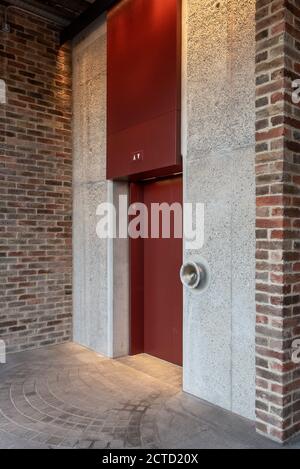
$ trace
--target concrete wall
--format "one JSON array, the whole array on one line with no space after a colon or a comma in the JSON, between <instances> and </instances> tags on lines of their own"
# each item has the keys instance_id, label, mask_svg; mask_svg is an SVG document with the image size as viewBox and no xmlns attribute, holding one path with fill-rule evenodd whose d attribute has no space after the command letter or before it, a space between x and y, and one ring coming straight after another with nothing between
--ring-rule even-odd
<instances>
[{"instance_id":1,"label":"concrete wall","mask_svg":"<svg viewBox=\"0 0 300 469\"><path fill-rule=\"evenodd\" d=\"M255 179L254 171L255 153L255 92L254 69L255 41L254 0L184 0L185 12L184 28L183 105L183 141L185 192L185 201L204 202L206 210L205 245L201 251L186 252L186 259L203 260L209 267L211 280L206 292L185 295L184 318L184 390L247 417L254 418L255 396ZM108 356L125 355L128 351L128 244L124 241L101 241L96 236L96 205L102 201L115 200L119 192L126 193L126 184L116 185L105 181L106 135L106 40L105 25L101 19L76 40L74 44L74 273L74 340Z\"/></svg>"},{"instance_id":2,"label":"concrete wall","mask_svg":"<svg viewBox=\"0 0 300 469\"><path fill-rule=\"evenodd\" d=\"M112 201L120 194L127 193L127 185L110 183L106 181L106 40L106 23L103 16L76 38L73 45L73 77L74 81L73 102L74 122L73 127L74 167L73 173L74 201L73 212L74 290L74 340L100 353L113 357L128 354L128 283L119 281L118 275L122 275L126 280L128 265L128 243L124 241L116 241L102 240L97 237L96 230L97 219L96 210L100 203ZM117 262L121 265L121 269L116 269Z\"/></svg>"},{"instance_id":3,"label":"concrete wall","mask_svg":"<svg viewBox=\"0 0 300 469\"><path fill-rule=\"evenodd\" d=\"M184 387L185 391L244 416L254 418L255 402L255 165L255 0L185 0L184 43L186 62L184 66L184 116L185 202L205 202L205 244L203 249L185 253L187 260L206 261L210 275L210 286L202 293L186 293L184 313Z\"/></svg>"}]
</instances>

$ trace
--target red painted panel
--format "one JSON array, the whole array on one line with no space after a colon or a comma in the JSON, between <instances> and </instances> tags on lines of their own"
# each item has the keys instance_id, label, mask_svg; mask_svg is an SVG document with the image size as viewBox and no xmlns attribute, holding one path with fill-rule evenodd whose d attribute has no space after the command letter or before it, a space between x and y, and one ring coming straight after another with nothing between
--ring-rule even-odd
<instances>
[{"instance_id":1,"label":"red painted panel","mask_svg":"<svg viewBox=\"0 0 300 469\"><path fill-rule=\"evenodd\" d=\"M183 314L182 310L183 298L182 286L179 277L179 273L182 262L182 254L183 250L182 239L158 239L132 240L131 245L131 297L134 301L131 306L131 350L133 354L143 352L182 366L182 346ZM143 193L137 193L137 184L133 185L135 197L132 201L142 201L150 208L151 203L166 203L182 202L182 177L177 177L142 184ZM144 285L141 290L141 281Z\"/></svg>"},{"instance_id":2,"label":"red painted panel","mask_svg":"<svg viewBox=\"0 0 300 469\"><path fill-rule=\"evenodd\" d=\"M180 152L181 69L181 0L124 0L108 13L108 149L107 178L114 179L179 165L181 163Z\"/></svg>"}]
</instances>

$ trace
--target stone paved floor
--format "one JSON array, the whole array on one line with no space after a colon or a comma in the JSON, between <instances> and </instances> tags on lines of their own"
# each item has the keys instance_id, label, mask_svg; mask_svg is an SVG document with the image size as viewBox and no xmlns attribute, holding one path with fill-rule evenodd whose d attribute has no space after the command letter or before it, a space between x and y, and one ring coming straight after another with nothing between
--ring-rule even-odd
<instances>
[{"instance_id":1,"label":"stone paved floor","mask_svg":"<svg viewBox=\"0 0 300 469\"><path fill-rule=\"evenodd\" d=\"M181 392L181 369L146 355L115 360L109 360L74 344L65 345L9 356L7 366L0 365L0 448L162 448L166 449L181 448L275 448L280 447L257 435L252 423L221 410ZM300 440L296 440L290 447L300 448Z\"/></svg>"}]
</instances>

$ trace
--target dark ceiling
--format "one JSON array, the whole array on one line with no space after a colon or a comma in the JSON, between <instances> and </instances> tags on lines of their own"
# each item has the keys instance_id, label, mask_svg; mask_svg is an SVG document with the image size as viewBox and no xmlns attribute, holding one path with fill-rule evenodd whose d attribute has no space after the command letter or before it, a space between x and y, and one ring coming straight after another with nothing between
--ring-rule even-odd
<instances>
[{"instance_id":1,"label":"dark ceiling","mask_svg":"<svg viewBox=\"0 0 300 469\"><path fill-rule=\"evenodd\" d=\"M61 38L61 44L62 44L72 39L81 31L97 18L119 2L121 0L0 0L0 6L7 6L12 5L50 19L58 24L62 27Z\"/></svg>"},{"instance_id":2,"label":"dark ceiling","mask_svg":"<svg viewBox=\"0 0 300 469\"><path fill-rule=\"evenodd\" d=\"M82 13L89 7L93 0L26 0L27 4L34 3L39 4L41 8L45 11L52 11L66 19L70 21L74 19Z\"/></svg>"},{"instance_id":3,"label":"dark ceiling","mask_svg":"<svg viewBox=\"0 0 300 469\"><path fill-rule=\"evenodd\" d=\"M25 8L32 9L35 11L40 10L41 13L46 15L48 14L56 16L60 18L66 22L70 23L84 12L90 7L94 0L1 0L0 4L9 5L7 4L19 6Z\"/></svg>"}]
</instances>

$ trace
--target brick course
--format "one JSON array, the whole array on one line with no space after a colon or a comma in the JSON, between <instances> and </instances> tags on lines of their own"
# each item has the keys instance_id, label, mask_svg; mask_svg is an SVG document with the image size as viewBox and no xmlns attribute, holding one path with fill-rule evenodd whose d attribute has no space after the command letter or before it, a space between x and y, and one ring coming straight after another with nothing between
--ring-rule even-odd
<instances>
[{"instance_id":1,"label":"brick course","mask_svg":"<svg viewBox=\"0 0 300 469\"><path fill-rule=\"evenodd\" d=\"M256 18L257 32L256 78L257 90L256 152L257 210L257 282L256 289L257 311L257 329L256 333L257 353L257 397L256 406L258 431L280 441L286 441L300 430L300 366L292 362L293 341L300 337L300 131L300 106L292 103L292 81L300 76L300 8L298 0L257 0L257 14Z\"/></svg>"},{"instance_id":2,"label":"brick course","mask_svg":"<svg viewBox=\"0 0 300 469\"><path fill-rule=\"evenodd\" d=\"M71 336L72 298L71 276L72 268L72 180L71 115L72 108L71 83L71 51L69 46L59 47L59 32L55 26L32 16L11 10L8 16L12 31L8 34L0 33L0 78L7 80L8 102L0 105L0 338L6 341L8 351L18 351L68 341Z\"/></svg>"}]
</instances>

